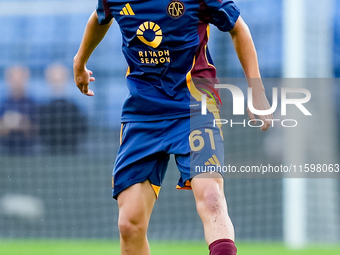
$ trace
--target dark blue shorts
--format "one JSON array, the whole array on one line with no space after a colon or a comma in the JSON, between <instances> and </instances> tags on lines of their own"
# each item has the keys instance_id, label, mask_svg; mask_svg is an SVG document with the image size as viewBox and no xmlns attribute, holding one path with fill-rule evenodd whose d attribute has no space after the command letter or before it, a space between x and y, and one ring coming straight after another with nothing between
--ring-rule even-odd
<instances>
[{"instance_id":1,"label":"dark blue shorts","mask_svg":"<svg viewBox=\"0 0 340 255\"><path fill-rule=\"evenodd\" d=\"M170 154L174 154L177 166L181 174L177 186L180 189L191 189L190 180L196 175L202 172L203 166L221 166L224 162L224 149L222 133L220 128L212 126L214 118L212 113L204 116L200 115L186 118L182 118L150 122L131 122L122 124L121 137L121 145L116 160L112 176L112 183L113 197L116 199L119 193L125 189L135 184L149 180L157 196L159 192L167 167Z\"/></svg>"}]
</instances>

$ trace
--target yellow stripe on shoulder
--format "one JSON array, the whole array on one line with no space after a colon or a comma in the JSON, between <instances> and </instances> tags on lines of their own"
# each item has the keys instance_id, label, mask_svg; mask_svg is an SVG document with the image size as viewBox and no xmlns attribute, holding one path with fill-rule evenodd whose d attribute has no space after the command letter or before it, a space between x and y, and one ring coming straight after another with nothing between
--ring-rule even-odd
<instances>
[{"instance_id":1,"label":"yellow stripe on shoulder","mask_svg":"<svg viewBox=\"0 0 340 255\"><path fill-rule=\"evenodd\" d=\"M128 4L127 2L126 7L130 15L135 15L135 14L132 9L129 3Z\"/></svg>"}]
</instances>

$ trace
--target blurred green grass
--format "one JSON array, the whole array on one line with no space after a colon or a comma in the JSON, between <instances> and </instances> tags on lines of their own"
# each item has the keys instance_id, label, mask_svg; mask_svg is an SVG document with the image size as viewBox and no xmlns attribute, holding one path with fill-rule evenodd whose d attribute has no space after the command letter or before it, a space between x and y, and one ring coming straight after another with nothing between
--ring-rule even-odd
<instances>
[{"instance_id":1,"label":"blurred green grass","mask_svg":"<svg viewBox=\"0 0 340 255\"><path fill-rule=\"evenodd\" d=\"M89 255L97 254L104 255L120 255L119 243L113 241L91 240L35 240L0 240L0 255L40 255L44 254L53 255L72 255L76 254ZM306 249L298 250L292 250L285 248L282 244L270 243L238 243L238 255L287 255L317 255L321 254L334 255L340 255L340 246L320 246L310 247ZM209 253L206 244L203 242L179 242L151 241L151 253L154 255L206 255Z\"/></svg>"}]
</instances>

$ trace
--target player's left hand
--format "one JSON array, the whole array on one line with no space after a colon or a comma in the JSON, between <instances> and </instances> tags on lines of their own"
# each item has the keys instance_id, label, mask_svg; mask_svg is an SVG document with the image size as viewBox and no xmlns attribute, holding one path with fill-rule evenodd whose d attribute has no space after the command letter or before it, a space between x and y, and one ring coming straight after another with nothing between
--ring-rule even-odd
<instances>
[{"instance_id":1,"label":"player's left hand","mask_svg":"<svg viewBox=\"0 0 340 255\"><path fill-rule=\"evenodd\" d=\"M94 92L88 88L90 83L91 82L95 81L95 78L90 76L94 73L93 72L87 69L86 66L79 68L78 68L75 64L73 68L74 74L74 80L79 90L84 94L88 96L94 96Z\"/></svg>"},{"instance_id":2,"label":"player's left hand","mask_svg":"<svg viewBox=\"0 0 340 255\"><path fill-rule=\"evenodd\" d=\"M262 88L253 87L253 105L255 109L260 110L266 110L270 109L270 105L266 96L265 93L264 89ZM261 130L263 131L267 131L271 124L273 119L273 114L268 114L270 115L258 115L259 119L263 121L263 126L262 124ZM257 123L255 116L251 111L247 108L248 115L250 120L253 120L252 123L255 124Z\"/></svg>"}]
</instances>

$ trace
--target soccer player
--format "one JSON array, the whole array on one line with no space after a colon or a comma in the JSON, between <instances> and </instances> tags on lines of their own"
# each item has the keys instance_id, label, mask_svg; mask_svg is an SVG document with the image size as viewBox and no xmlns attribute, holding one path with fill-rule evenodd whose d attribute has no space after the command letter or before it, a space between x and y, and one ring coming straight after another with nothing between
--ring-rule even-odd
<instances>
[{"instance_id":1,"label":"soccer player","mask_svg":"<svg viewBox=\"0 0 340 255\"><path fill-rule=\"evenodd\" d=\"M228 214L221 173L211 173L195 172L194 166L220 165L224 162L222 133L219 128L212 125L214 118L218 117L218 93L209 82L195 83L194 79L199 78L216 81L216 72L208 52L207 45L209 33L209 23L213 24L221 30L231 34L235 48L249 83L253 90L253 101L255 109L262 110L270 108L261 80L255 48L247 26L240 16L240 12L233 1L217 0L161 0L129 1L99 0L97 9L89 18L79 50L74 59L74 77L76 85L83 94L93 96L94 92L89 89L89 83L95 80L91 71L85 67L90 56L107 32L114 18L120 26L123 39L123 53L128 64L127 83L129 94L124 104L122 115L121 144L115 163L112 182L113 197L118 200L119 214L118 224L120 233L121 254L150 254L149 246L146 234L152 209L158 196L170 154L174 154L181 175L177 188L182 189L193 189L198 212L203 223L205 237L211 255L236 255L233 226ZM200 115L202 94L206 95L208 114ZM272 116L258 116L263 122L262 130L268 129ZM251 120L256 117L249 113Z\"/></svg>"}]
</instances>

